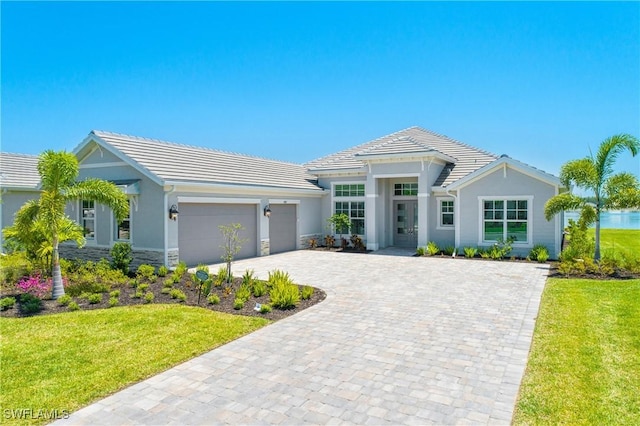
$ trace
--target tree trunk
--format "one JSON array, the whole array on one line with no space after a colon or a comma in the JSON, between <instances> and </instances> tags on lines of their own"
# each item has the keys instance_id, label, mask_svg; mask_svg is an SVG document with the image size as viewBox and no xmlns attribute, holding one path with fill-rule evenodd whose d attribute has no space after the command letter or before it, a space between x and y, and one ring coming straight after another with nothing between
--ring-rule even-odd
<instances>
[{"instance_id":1,"label":"tree trunk","mask_svg":"<svg viewBox=\"0 0 640 426\"><path fill-rule=\"evenodd\" d=\"M600 258L600 211L599 208L596 212L595 233L595 247L594 260L599 262Z\"/></svg>"},{"instance_id":2,"label":"tree trunk","mask_svg":"<svg viewBox=\"0 0 640 426\"><path fill-rule=\"evenodd\" d=\"M53 245L53 261L52 282L53 280L52 289L52 297L54 300L65 294L62 279L60 267L59 257L58 242L57 238L54 238Z\"/></svg>"}]
</instances>

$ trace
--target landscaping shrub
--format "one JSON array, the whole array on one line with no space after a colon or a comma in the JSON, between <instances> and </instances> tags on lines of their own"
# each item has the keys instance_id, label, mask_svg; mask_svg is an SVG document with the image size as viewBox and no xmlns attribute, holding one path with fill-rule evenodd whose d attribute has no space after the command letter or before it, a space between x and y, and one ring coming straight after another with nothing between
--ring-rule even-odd
<instances>
[{"instance_id":1,"label":"landscaping shrub","mask_svg":"<svg viewBox=\"0 0 640 426\"><path fill-rule=\"evenodd\" d=\"M89 295L87 299L90 304L96 304L101 302L102 300L102 294L100 293L95 293L90 295Z\"/></svg>"},{"instance_id":2,"label":"landscaping shrub","mask_svg":"<svg viewBox=\"0 0 640 426\"><path fill-rule=\"evenodd\" d=\"M464 247L463 252L464 250L464 256L467 258L474 258L478 251L477 248L473 247Z\"/></svg>"},{"instance_id":3,"label":"landscaping shrub","mask_svg":"<svg viewBox=\"0 0 640 426\"><path fill-rule=\"evenodd\" d=\"M28 315L33 314L40 312L42 308L42 304L41 299L34 295L29 293L25 293L20 296L20 308L21 312Z\"/></svg>"},{"instance_id":4,"label":"landscaping shrub","mask_svg":"<svg viewBox=\"0 0 640 426\"><path fill-rule=\"evenodd\" d=\"M122 274L127 275L129 272L129 266L132 260L131 252L132 252L130 244L125 242L116 242L113 246L110 252L112 260L111 263L112 267L122 272Z\"/></svg>"},{"instance_id":5,"label":"landscaping shrub","mask_svg":"<svg viewBox=\"0 0 640 426\"><path fill-rule=\"evenodd\" d=\"M172 292L172 287L163 287L163 289L161 291L162 294L170 294L171 290Z\"/></svg>"},{"instance_id":6,"label":"landscaping shrub","mask_svg":"<svg viewBox=\"0 0 640 426\"><path fill-rule=\"evenodd\" d=\"M260 313L267 313L271 312L272 309L270 305L268 304L262 304L260 307Z\"/></svg>"},{"instance_id":7,"label":"landscaping shrub","mask_svg":"<svg viewBox=\"0 0 640 426\"><path fill-rule=\"evenodd\" d=\"M185 293L178 289L175 289L175 288L171 290L169 294L170 294L171 298L180 300L181 301L186 301L186 297Z\"/></svg>"},{"instance_id":8,"label":"landscaping shrub","mask_svg":"<svg viewBox=\"0 0 640 426\"><path fill-rule=\"evenodd\" d=\"M169 271L167 267L164 265L163 265L158 268L157 275L160 277L165 277L167 276Z\"/></svg>"},{"instance_id":9,"label":"landscaping shrub","mask_svg":"<svg viewBox=\"0 0 640 426\"><path fill-rule=\"evenodd\" d=\"M267 293L267 284L265 281L261 280L255 280L253 283L252 292L255 297L260 297Z\"/></svg>"},{"instance_id":10,"label":"landscaping shrub","mask_svg":"<svg viewBox=\"0 0 640 426\"><path fill-rule=\"evenodd\" d=\"M305 285L304 287L303 285L301 292L301 296L302 300L307 300L311 298L314 292L314 288L311 286Z\"/></svg>"},{"instance_id":11,"label":"landscaping shrub","mask_svg":"<svg viewBox=\"0 0 640 426\"><path fill-rule=\"evenodd\" d=\"M154 295L153 292L149 291L144 295L144 299L145 303L152 303L154 299Z\"/></svg>"},{"instance_id":12,"label":"landscaping shrub","mask_svg":"<svg viewBox=\"0 0 640 426\"><path fill-rule=\"evenodd\" d=\"M243 283L240 287L236 292L236 299L239 299L243 301L243 303L247 301L248 301L252 294L251 289L249 286Z\"/></svg>"},{"instance_id":13,"label":"landscaping shrub","mask_svg":"<svg viewBox=\"0 0 640 426\"><path fill-rule=\"evenodd\" d=\"M137 287L137 291L144 292L148 290L149 286L149 284L145 283L143 284L139 284Z\"/></svg>"},{"instance_id":14,"label":"landscaping shrub","mask_svg":"<svg viewBox=\"0 0 640 426\"><path fill-rule=\"evenodd\" d=\"M454 251L455 251L455 247L451 246L448 246L444 248L443 251L444 254L449 256L453 255Z\"/></svg>"},{"instance_id":15,"label":"landscaping shrub","mask_svg":"<svg viewBox=\"0 0 640 426\"><path fill-rule=\"evenodd\" d=\"M313 249L317 248L318 244L318 242L317 238L309 238L308 241L308 248Z\"/></svg>"},{"instance_id":16,"label":"landscaping shrub","mask_svg":"<svg viewBox=\"0 0 640 426\"><path fill-rule=\"evenodd\" d=\"M365 250L365 247L362 238L357 235L358 234L355 234L351 235L350 240L352 245L355 250Z\"/></svg>"},{"instance_id":17,"label":"landscaping shrub","mask_svg":"<svg viewBox=\"0 0 640 426\"><path fill-rule=\"evenodd\" d=\"M331 235L326 235L324 238L326 247L330 248L335 246L335 237Z\"/></svg>"},{"instance_id":18,"label":"landscaping shrub","mask_svg":"<svg viewBox=\"0 0 640 426\"><path fill-rule=\"evenodd\" d=\"M117 306L119 303L119 301L117 297L110 297L108 303L109 308Z\"/></svg>"},{"instance_id":19,"label":"landscaping shrub","mask_svg":"<svg viewBox=\"0 0 640 426\"><path fill-rule=\"evenodd\" d=\"M147 264L141 264L138 268L136 272L136 276L140 279L142 278L146 280L148 282L152 282L156 280L155 271L155 267L151 265Z\"/></svg>"},{"instance_id":20,"label":"landscaping shrub","mask_svg":"<svg viewBox=\"0 0 640 426\"><path fill-rule=\"evenodd\" d=\"M426 252L426 251L425 247L418 247L416 250L416 254L419 256L424 256Z\"/></svg>"},{"instance_id":21,"label":"landscaping shrub","mask_svg":"<svg viewBox=\"0 0 640 426\"><path fill-rule=\"evenodd\" d=\"M181 260L176 268L175 267L174 273L181 277L188 271L188 268L186 262L182 261Z\"/></svg>"},{"instance_id":22,"label":"landscaping shrub","mask_svg":"<svg viewBox=\"0 0 640 426\"><path fill-rule=\"evenodd\" d=\"M235 298L233 306L235 310L239 310L243 308L244 306L245 301L239 298Z\"/></svg>"},{"instance_id":23,"label":"landscaping shrub","mask_svg":"<svg viewBox=\"0 0 640 426\"><path fill-rule=\"evenodd\" d=\"M219 296L215 294L212 294L207 297L207 299L208 303L216 305L220 303L220 298Z\"/></svg>"},{"instance_id":24,"label":"landscaping shrub","mask_svg":"<svg viewBox=\"0 0 640 426\"><path fill-rule=\"evenodd\" d=\"M14 307L16 303L16 299L13 297L5 297L1 299L0 300L0 310L4 311Z\"/></svg>"},{"instance_id":25,"label":"landscaping shrub","mask_svg":"<svg viewBox=\"0 0 640 426\"><path fill-rule=\"evenodd\" d=\"M432 241L429 241L426 247L427 255L432 256L436 255L436 254L440 253L440 250L436 243Z\"/></svg>"},{"instance_id":26,"label":"landscaping shrub","mask_svg":"<svg viewBox=\"0 0 640 426\"><path fill-rule=\"evenodd\" d=\"M119 297L121 292L119 291L121 290L114 290L109 293L110 297L113 297L117 298Z\"/></svg>"},{"instance_id":27,"label":"landscaping shrub","mask_svg":"<svg viewBox=\"0 0 640 426\"><path fill-rule=\"evenodd\" d=\"M57 300L58 305L62 306L66 306L72 301L72 297L68 294L63 294L65 295L60 296Z\"/></svg>"},{"instance_id":28,"label":"landscaping shrub","mask_svg":"<svg viewBox=\"0 0 640 426\"><path fill-rule=\"evenodd\" d=\"M78 303L74 301L73 301L69 303L68 307L69 311L75 311L80 310L80 307Z\"/></svg>"},{"instance_id":29,"label":"landscaping shrub","mask_svg":"<svg viewBox=\"0 0 640 426\"><path fill-rule=\"evenodd\" d=\"M171 276L171 280L173 284L177 284L180 283L182 275L182 274L179 273L175 271L174 272Z\"/></svg>"},{"instance_id":30,"label":"landscaping shrub","mask_svg":"<svg viewBox=\"0 0 640 426\"><path fill-rule=\"evenodd\" d=\"M269 281L271 288L269 294L272 306L281 309L289 309L297 306L300 300L300 291L297 285L293 283L288 273L279 270L275 270L269 273Z\"/></svg>"},{"instance_id":31,"label":"landscaping shrub","mask_svg":"<svg viewBox=\"0 0 640 426\"><path fill-rule=\"evenodd\" d=\"M30 260L29 260L24 252L15 252L0 257L0 283L3 288L13 288L18 281L22 278L30 275L34 272L34 268Z\"/></svg>"},{"instance_id":32,"label":"landscaping shrub","mask_svg":"<svg viewBox=\"0 0 640 426\"><path fill-rule=\"evenodd\" d=\"M169 288L173 287L174 283L173 279L172 278L168 278L164 280L163 285L164 288Z\"/></svg>"},{"instance_id":33,"label":"landscaping shrub","mask_svg":"<svg viewBox=\"0 0 640 426\"><path fill-rule=\"evenodd\" d=\"M528 258L534 261L537 261L542 263L546 261L549 257L548 251L545 245L541 244L536 244L531 250L528 255Z\"/></svg>"},{"instance_id":34,"label":"landscaping shrub","mask_svg":"<svg viewBox=\"0 0 640 426\"><path fill-rule=\"evenodd\" d=\"M569 225L567 228L567 238L569 242L567 247L562 252L560 255L561 262L567 261L571 261L578 259L593 258L595 250L595 242L588 232L588 226L586 221L580 220L576 223L573 219L569 219Z\"/></svg>"},{"instance_id":35,"label":"landscaping shrub","mask_svg":"<svg viewBox=\"0 0 640 426\"><path fill-rule=\"evenodd\" d=\"M226 266L220 266L214 278L213 282L216 287L219 287L223 285L227 280L232 281L234 276L230 273L229 273Z\"/></svg>"},{"instance_id":36,"label":"landscaping shrub","mask_svg":"<svg viewBox=\"0 0 640 426\"><path fill-rule=\"evenodd\" d=\"M254 272L252 269L246 269L242 277L242 284L245 285L249 286L249 288L251 288L255 279Z\"/></svg>"}]
</instances>

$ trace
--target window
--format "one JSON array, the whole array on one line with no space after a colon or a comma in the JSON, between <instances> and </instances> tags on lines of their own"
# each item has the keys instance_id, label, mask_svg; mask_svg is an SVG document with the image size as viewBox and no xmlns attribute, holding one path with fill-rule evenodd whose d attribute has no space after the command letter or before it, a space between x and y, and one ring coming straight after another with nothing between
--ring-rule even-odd
<instances>
[{"instance_id":1,"label":"window","mask_svg":"<svg viewBox=\"0 0 640 426\"><path fill-rule=\"evenodd\" d=\"M355 234L364 235L365 202L361 201L340 201L335 203L335 213L339 214L343 213L350 217L351 221L351 228L350 233ZM339 234L344 234L348 233L346 229L335 230Z\"/></svg>"},{"instance_id":2,"label":"window","mask_svg":"<svg viewBox=\"0 0 640 426\"><path fill-rule=\"evenodd\" d=\"M365 235L364 225L365 211L365 203L364 199L365 193L365 185L358 183L356 184L338 184L334 186L334 197L340 199L335 201L334 205L336 214L344 213L351 218L351 228L350 232L353 234ZM346 229L335 230L339 234L348 234Z\"/></svg>"},{"instance_id":3,"label":"window","mask_svg":"<svg viewBox=\"0 0 640 426\"><path fill-rule=\"evenodd\" d=\"M81 223L83 230L83 234L86 239L91 240L95 239L95 201L83 200L81 202Z\"/></svg>"},{"instance_id":4,"label":"window","mask_svg":"<svg viewBox=\"0 0 640 426\"><path fill-rule=\"evenodd\" d=\"M365 193L364 184L340 184L335 186L334 195L337 197L364 197Z\"/></svg>"},{"instance_id":5,"label":"window","mask_svg":"<svg viewBox=\"0 0 640 426\"><path fill-rule=\"evenodd\" d=\"M394 185L394 195L399 196L417 196L418 192L418 183L400 183Z\"/></svg>"},{"instance_id":6,"label":"window","mask_svg":"<svg viewBox=\"0 0 640 426\"><path fill-rule=\"evenodd\" d=\"M528 243L530 227L529 220L529 214L530 200L518 199L520 200L482 200L483 209L482 232L482 237L483 241L494 241L512 239L514 243Z\"/></svg>"},{"instance_id":7,"label":"window","mask_svg":"<svg viewBox=\"0 0 640 426\"><path fill-rule=\"evenodd\" d=\"M119 225L116 220L116 234L115 236L116 240L125 241L131 241L131 203L130 203L129 214Z\"/></svg>"},{"instance_id":8,"label":"window","mask_svg":"<svg viewBox=\"0 0 640 426\"><path fill-rule=\"evenodd\" d=\"M439 227L454 227L454 200L439 200L439 208L440 212L439 217Z\"/></svg>"}]
</instances>

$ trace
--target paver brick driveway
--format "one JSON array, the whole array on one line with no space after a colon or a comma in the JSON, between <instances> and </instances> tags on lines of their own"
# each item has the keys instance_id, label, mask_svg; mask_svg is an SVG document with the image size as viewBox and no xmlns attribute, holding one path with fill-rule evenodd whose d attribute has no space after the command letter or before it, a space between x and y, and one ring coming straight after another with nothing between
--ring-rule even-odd
<instances>
[{"instance_id":1,"label":"paver brick driveway","mask_svg":"<svg viewBox=\"0 0 640 426\"><path fill-rule=\"evenodd\" d=\"M443 258L422 258L306 251L289 253L235 262L233 268L237 275L250 267L262 278L270 270L278 268L288 271L297 282L324 288L328 296L324 302L124 390L74 413L66 422L77 424L345 424L435 424L477 423L508 424L511 419L519 385L525 368L541 294L548 271L547 266L531 263L496 262Z\"/></svg>"}]
</instances>

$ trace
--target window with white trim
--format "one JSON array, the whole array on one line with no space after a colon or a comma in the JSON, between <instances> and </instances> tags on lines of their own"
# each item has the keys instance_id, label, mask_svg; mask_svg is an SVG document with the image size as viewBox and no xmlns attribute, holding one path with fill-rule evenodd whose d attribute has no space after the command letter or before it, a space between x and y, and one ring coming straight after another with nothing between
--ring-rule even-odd
<instances>
[{"instance_id":1,"label":"window with white trim","mask_svg":"<svg viewBox=\"0 0 640 426\"><path fill-rule=\"evenodd\" d=\"M115 220L115 226L116 232L115 239L119 241L131 241L131 216L132 210L131 205L131 201L129 201L129 213L127 217L123 219L123 221L119 224Z\"/></svg>"},{"instance_id":2,"label":"window with white trim","mask_svg":"<svg viewBox=\"0 0 640 426\"><path fill-rule=\"evenodd\" d=\"M454 200L448 199L439 199L439 227L449 228L454 227Z\"/></svg>"},{"instance_id":3,"label":"window with white trim","mask_svg":"<svg viewBox=\"0 0 640 426\"><path fill-rule=\"evenodd\" d=\"M336 184L334 187L334 213L337 214L345 213L351 220L351 234L365 235L364 225L365 219L365 203L364 199L365 193L365 184ZM344 234L348 233L346 229L340 229L335 231L339 234Z\"/></svg>"},{"instance_id":4,"label":"window with white trim","mask_svg":"<svg viewBox=\"0 0 640 426\"><path fill-rule=\"evenodd\" d=\"M524 199L502 199L494 200L485 198L482 202L483 209L482 232L482 240L486 242L494 242L500 240L505 241L510 238L512 239L514 244L529 242L530 222L530 200Z\"/></svg>"},{"instance_id":5,"label":"window with white trim","mask_svg":"<svg viewBox=\"0 0 640 426\"><path fill-rule=\"evenodd\" d=\"M80 203L81 207L80 212L80 222L83 229L83 236L88 240L95 240L95 202L90 200L81 200Z\"/></svg>"}]
</instances>

